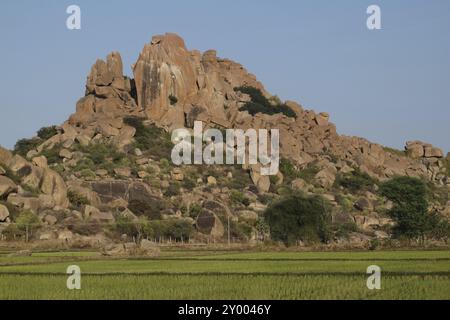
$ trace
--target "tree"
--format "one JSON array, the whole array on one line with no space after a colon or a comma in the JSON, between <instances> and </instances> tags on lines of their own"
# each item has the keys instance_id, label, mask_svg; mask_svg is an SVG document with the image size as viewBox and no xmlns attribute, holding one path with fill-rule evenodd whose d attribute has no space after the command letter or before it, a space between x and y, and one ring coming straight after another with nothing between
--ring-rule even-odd
<instances>
[{"instance_id":1,"label":"tree","mask_svg":"<svg viewBox=\"0 0 450 320\"><path fill-rule=\"evenodd\" d=\"M330 236L331 214L331 209L329 203L323 198L319 196L305 196L301 194L290 195L272 204L265 212L265 219L269 226L272 238L283 242L287 245L291 245L300 240L310 242L327 242Z\"/></svg>"},{"instance_id":2,"label":"tree","mask_svg":"<svg viewBox=\"0 0 450 320\"><path fill-rule=\"evenodd\" d=\"M381 195L386 197L394 203L393 208L388 213L397 223L394 229L394 233L398 236L403 236L409 239L415 239L419 238L424 240L425 234L433 225L432 216L428 214L427 188L424 182L417 178L402 176L404 177L396 177L382 184L379 191Z\"/></svg>"},{"instance_id":3,"label":"tree","mask_svg":"<svg viewBox=\"0 0 450 320\"><path fill-rule=\"evenodd\" d=\"M56 127L57 126L50 126L48 127L44 127L38 130L37 135L40 138L44 140L47 140L59 133Z\"/></svg>"},{"instance_id":4,"label":"tree","mask_svg":"<svg viewBox=\"0 0 450 320\"><path fill-rule=\"evenodd\" d=\"M34 138L28 139L22 139L17 141L14 147L14 153L18 154L24 157L26 156L28 152L36 148L43 142L41 138L35 137Z\"/></svg>"},{"instance_id":5,"label":"tree","mask_svg":"<svg viewBox=\"0 0 450 320\"><path fill-rule=\"evenodd\" d=\"M30 211L27 210L20 213L15 222L15 224L20 233L26 237L26 241L28 241L35 231L40 228L40 223L39 219L35 214Z\"/></svg>"}]
</instances>

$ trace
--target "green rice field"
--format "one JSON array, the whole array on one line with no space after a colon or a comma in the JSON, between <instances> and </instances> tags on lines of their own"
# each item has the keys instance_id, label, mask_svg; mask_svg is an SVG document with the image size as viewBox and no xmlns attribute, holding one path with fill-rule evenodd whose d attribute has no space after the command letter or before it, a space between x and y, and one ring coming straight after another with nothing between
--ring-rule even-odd
<instances>
[{"instance_id":1,"label":"green rice field","mask_svg":"<svg viewBox=\"0 0 450 320\"><path fill-rule=\"evenodd\" d=\"M6 252L0 254L0 299L160 299L164 300L183 299L229 299L233 300L260 299L287 299L291 300L320 299L450 299L450 251L391 251L359 252L278 252L163 250L159 258L138 258L128 259L106 258L95 252L51 252L35 253L30 257L8 257ZM366 270L369 265L378 265L381 269L381 290L369 290L366 285L367 277ZM81 270L81 290L69 290L66 286L67 276L66 271L69 265L78 265Z\"/></svg>"}]
</instances>

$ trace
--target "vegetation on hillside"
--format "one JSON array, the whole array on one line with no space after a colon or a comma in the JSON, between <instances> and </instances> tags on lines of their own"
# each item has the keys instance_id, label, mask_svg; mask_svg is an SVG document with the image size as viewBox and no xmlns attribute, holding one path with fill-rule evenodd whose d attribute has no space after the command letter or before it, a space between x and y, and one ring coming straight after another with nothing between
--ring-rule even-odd
<instances>
[{"instance_id":1,"label":"vegetation on hillside","mask_svg":"<svg viewBox=\"0 0 450 320\"><path fill-rule=\"evenodd\" d=\"M134 117L127 117L124 119L124 123L136 129L136 133L134 138L135 142L134 146L140 150L148 152L155 160L159 160L163 158L170 159L171 153L173 146L171 139L170 134L152 124L148 125L144 125L144 122L142 118Z\"/></svg>"},{"instance_id":2,"label":"vegetation on hillside","mask_svg":"<svg viewBox=\"0 0 450 320\"><path fill-rule=\"evenodd\" d=\"M429 213L428 210L429 205L427 199L427 188L425 183L421 180L417 178L403 176L401 177L396 177L384 183L380 187L380 194L391 200L394 204L393 208L389 210L388 214L397 222L394 228L394 235L404 237L411 239L417 239L424 241L426 237L433 238L438 238L442 237L447 238L450 236L450 228L448 222L441 219L437 213Z\"/></svg>"},{"instance_id":3,"label":"vegetation on hillside","mask_svg":"<svg viewBox=\"0 0 450 320\"><path fill-rule=\"evenodd\" d=\"M271 204L265 212L264 216L270 228L271 235L274 240L281 241L287 245L292 245L299 241L310 242L326 242L330 239L331 209L326 200L319 196L305 196L300 194L296 194L285 197Z\"/></svg>"},{"instance_id":4,"label":"vegetation on hillside","mask_svg":"<svg viewBox=\"0 0 450 320\"><path fill-rule=\"evenodd\" d=\"M242 86L234 89L236 91L250 95L251 101L247 103L238 110L243 111L248 111L252 115L259 113L267 114L272 115L279 113L286 115L287 117L291 117L295 118L297 113L285 104L278 102L273 103L273 99L271 104L271 101L264 96L262 92L258 89L253 87L246 86Z\"/></svg>"}]
</instances>

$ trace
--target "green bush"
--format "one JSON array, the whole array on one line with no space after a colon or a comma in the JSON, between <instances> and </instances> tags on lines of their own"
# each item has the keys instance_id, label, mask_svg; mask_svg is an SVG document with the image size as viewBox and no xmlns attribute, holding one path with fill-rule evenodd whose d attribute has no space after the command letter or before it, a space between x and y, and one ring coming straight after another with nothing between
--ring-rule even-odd
<instances>
[{"instance_id":1,"label":"green bush","mask_svg":"<svg viewBox=\"0 0 450 320\"><path fill-rule=\"evenodd\" d=\"M76 145L77 150L85 154L85 159L88 159L90 167L92 164L96 169L108 162L118 165L122 165L128 160L126 156L123 152L118 151L116 147L112 145L106 144L91 144L87 146ZM92 167L88 169L93 169Z\"/></svg>"},{"instance_id":2,"label":"green bush","mask_svg":"<svg viewBox=\"0 0 450 320\"><path fill-rule=\"evenodd\" d=\"M156 198L150 198L145 201L139 200L131 200L128 207L132 212L139 216L144 216L150 219L156 220L161 219L161 213L166 207L165 203L161 200Z\"/></svg>"},{"instance_id":3,"label":"green bush","mask_svg":"<svg viewBox=\"0 0 450 320\"><path fill-rule=\"evenodd\" d=\"M82 207L86 205L90 205L90 201L87 198L72 191L68 191L67 195L69 200L69 201L75 209L81 209Z\"/></svg>"},{"instance_id":4,"label":"green bush","mask_svg":"<svg viewBox=\"0 0 450 320\"><path fill-rule=\"evenodd\" d=\"M300 170L298 174L298 178L300 178L304 180L309 183L311 183L312 182L314 178L320 170L319 168L313 165L311 165L306 168L302 170Z\"/></svg>"},{"instance_id":5,"label":"green bush","mask_svg":"<svg viewBox=\"0 0 450 320\"><path fill-rule=\"evenodd\" d=\"M296 113L291 108L284 104L280 104L274 105L267 99L259 89L253 87L245 86L234 88L234 90L250 95L251 101L252 102L248 102L238 110L243 111L248 111L252 115L260 113L271 115L281 113L289 117L296 118Z\"/></svg>"},{"instance_id":6,"label":"green bush","mask_svg":"<svg viewBox=\"0 0 450 320\"><path fill-rule=\"evenodd\" d=\"M44 149L40 154L41 156L45 156L49 165L60 163L63 161L59 155L60 149L61 151L61 146L59 143L57 146L56 144L53 148L49 149Z\"/></svg>"},{"instance_id":7,"label":"green bush","mask_svg":"<svg viewBox=\"0 0 450 320\"><path fill-rule=\"evenodd\" d=\"M193 235L194 231L194 227L190 223L185 220L171 219L173 220L161 220L149 221L145 229L145 236L152 239L156 239L163 238L167 239L170 238L175 241L186 240Z\"/></svg>"},{"instance_id":8,"label":"green bush","mask_svg":"<svg viewBox=\"0 0 450 320\"><path fill-rule=\"evenodd\" d=\"M36 149L39 145L43 143L43 140L38 137L33 137L35 138L27 139L22 139L17 141L14 147L13 153L26 157L27 153L32 150Z\"/></svg>"},{"instance_id":9,"label":"green bush","mask_svg":"<svg viewBox=\"0 0 450 320\"><path fill-rule=\"evenodd\" d=\"M169 100L171 105L176 105L178 101L178 98L177 97L173 95L169 95Z\"/></svg>"},{"instance_id":10,"label":"green bush","mask_svg":"<svg viewBox=\"0 0 450 320\"><path fill-rule=\"evenodd\" d=\"M232 178L227 181L226 186L230 188L230 189L234 189L241 190L252 185L253 185L253 183L247 171L238 166L235 166L232 171Z\"/></svg>"},{"instance_id":11,"label":"green bush","mask_svg":"<svg viewBox=\"0 0 450 320\"><path fill-rule=\"evenodd\" d=\"M284 177L284 184L290 184L294 179L300 178L304 180L309 183L314 179L315 175L319 172L319 168L312 164L301 170L295 167L288 159L282 158L280 161L280 171Z\"/></svg>"},{"instance_id":12,"label":"green bush","mask_svg":"<svg viewBox=\"0 0 450 320\"><path fill-rule=\"evenodd\" d=\"M341 174L337 174L335 182L335 187L342 187L348 190L353 193L368 191L373 191L374 187L377 183L377 181L366 173L362 172L358 169L356 169L349 173L343 175Z\"/></svg>"},{"instance_id":13,"label":"green bush","mask_svg":"<svg viewBox=\"0 0 450 320\"><path fill-rule=\"evenodd\" d=\"M341 194L337 194L335 197L336 201L346 212L350 212L353 208L354 201L353 201L348 197L345 196Z\"/></svg>"},{"instance_id":14,"label":"green bush","mask_svg":"<svg viewBox=\"0 0 450 320\"><path fill-rule=\"evenodd\" d=\"M358 230L358 228L356 224L354 223L345 223L341 224L338 224L333 227L335 236L338 237L340 237L348 239L351 233L353 232L357 232Z\"/></svg>"},{"instance_id":15,"label":"green bush","mask_svg":"<svg viewBox=\"0 0 450 320\"><path fill-rule=\"evenodd\" d=\"M95 171L94 173L91 169L84 169L79 172L80 177L87 179L95 179L96 177Z\"/></svg>"},{"instance_id":16,"label":"green bush","mask_svg":"<svg viewBox=\"0 0 450 320\"><path fill-rule=\"evenodd\" d=\"M59 133L58 132L56 126L51 126L47 127L44 127L38 130L37 135L40 138L44 140L47 140Z\"/></svg>"},{"instance_id":17,"label":"green bush","mask_svg":"<svg viewBox=\"0 0 450 320\"><path fill-rule=\"evenodd\" d=\"M182 183L182 187L190 191L192 191L196 186L197 184L195 183L197 182L192 179L186 177L183 181Z\"/></svg>"},{"instance_id":18,"label":"green bush","mask_svg":"<svg viewBox=\"0 0 450 320\"><path fill-rule=\"evenodd\" d=\"M171 139L170 134L154 125L145 126L142 118L132 117L126 117L124 120L125 124L133 127L136 129L135 140L135 147L148 152L154 158L158 160L162 158L170 159L173 146Z\"/></svg>"},{"instance_id":19,"label":"green bush","mask_svg":"<svg viewBox=\"0 0 450 320\"><path fill-rule=\"evenodd\" d=\"M189 217L196 219L200 214L202 210L202 207L200 205L196 204L192 204L189 208L189 212L188 213Z\"/></svg>"},{"instance_id":20,"label":"green bush","mask_svg":"<svg viewBox=\"0 0 450 320\"><path fill-rule=\"evenodd\" d=\"M230 223L230 234L231 238L236 239L243 241L247 241L250 239L253 230L251 226L244 222L240 222L232 221Z\"/></svg>"},{"instance_id":21,"label":"green bush","mask_svg":"<svg viewBox=\"0 0 450 320\"><path fill-rule=\"evenodd\" d=\"M280 161L280 166L279 168L284 177L284 181L287 183L291 182L299 177L299 172L297 169L288 159L282 158Z\"/></svg>"},{"instance_id":22,"label":"green bush","mask_svg":"<svg viewBox=\"0 0 450 320\"><path fill-rule=\"evenodd\" d=\"M327 242L330 238L331 212L330 204L323 198L319 196L307 196L300 194L283 197L282 199L270 205L264 214L265 219L270 227L271 235L274 240L282 241L287 245L295 244L299 240L310 242Z\"/></svg>"},{"instance_id":23,"label":"green bush","mask_svg":"<svg viewBox=\"0 0 450 320\"><path fill-rule=\"evenodd\" d=\"M237 204L241 205L248 206L250 205L250 201L248 197L245 196L243 192L236 190L231 190L230 198L233 204Z\"/></svg>"},{"instance_id":24,"label":"green bush","mask_svg":"<svg viewBox=\"0 0 450 320\"><path fill-rule=\"evenodd\" d=\"M180 195L180 183L175 182L171 182L167 190L164 192L164 196L169 197Z\"/></svg>"},{"instance_id":25,"label":"green bush","mask_svg":"<svg viewBox=\"0 0 450 320\"><path fill-rule=\"evenodd\" d=\"M405 237L409 239L419 239L424 241L426 236L432 237L436 237L436 230L442 231L443 227L445 228L445 222L436 214L428 214L428 200L427 202L428 191L425 183L417 178L409 177L396 177L382 184L379 191L381 195L391 200L394 204L393 208L387 213L397 222L394 228L394 234L399 237Z\"/></svg>"},{"instance_id":26,"label":"green bush","mask_svg":"<svg viewBox=\"0 0 450 320\"><path fill-rule=\"evenodd\" d=\"M444 164L446 168L446 174L449 178L450 176L450 161L449 159L445 159L444 162Z\"/></svg>"},{"instance_id":27,"label":"green bush","mask_svg":"<svg viewBox=\"0 0 450 320\"><path fill-rule=\"evenodd\" d=\"M19 214L15 220L15 226L19 232L19 235L25 236L27 235L29 239L33 236L34 232L40 228L41 226L39 218L33 213L31 211L25 210Z\"/></svg>"},{"instance_id":28,"label":"green bush","mask_svg":"<svg viewBox=\"0 0 450 320\"><path fill-rule=\"evenodd\" d=\"M383 150L386 152L390 153L394 155L401 156L405 156L406 154L406 152L401 150L396 149L388 147L383 147Z\"/></svg>"},{"instance_id":29,"label":"green bush","mask_svg":"<svg viewBox=\"0 0 450 320\"><path fill-rule=\"evenodd\" d=\"M140 239L144 235L150 233L148 224L150 223L144 218L139 219L138 221L134 221L130 218L119 215L116 219L114 226L114 231L119 235L125 234L131 237L135 237L136 239Z\"/></svg>"}]
</instances>

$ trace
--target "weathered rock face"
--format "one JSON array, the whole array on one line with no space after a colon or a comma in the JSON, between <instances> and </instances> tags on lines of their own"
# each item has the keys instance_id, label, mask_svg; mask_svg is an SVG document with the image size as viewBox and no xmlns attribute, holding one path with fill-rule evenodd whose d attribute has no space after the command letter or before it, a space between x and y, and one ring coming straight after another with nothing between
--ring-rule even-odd
<instances>
[{"instance_id":1,"label":"weathered rock face","mask_svg":"<svg viewBox=\"0 0 450 320\"><path fill-rule=\"evenodd\" d=\"M306 110L298 103L289 100L284 103L296 113L295 119L281 114L270 115L259 113L253 116L239 110L249 99L249 95L234 91L235 87L248 86L259 88L267 98L271 97L260 82L241 65L230 60L218 58L215 50L209 50L203 53L196 50L188 50L182 38L175 34L153 36L151 42L144 47L133 67L134 80L123 76L123 67L120 53L112 52L105 60L98 60L92 68L87 80L86 95L77 104L77 112L62 126L63 132L39 148L47 147L58 143L69 144L75 140L86 146L93 141L110 142L123 149L133 141L135 129L124 124L122 119L126 116L137 116L147 118L156 124L169 130L192 126L195 120L204 122L205 127L215 127L245 129L278 129L280 133L280 152L282 157L292 160L298 167L303 168L326 154L331 155L350 169L355 166L375 178L383 180L397 175L424 176L443 185L449 183L442 171L442 150L418 141L408 142L405 154L385 150L382 146L360 138L337 135L335 124L330 122L330 115L325 112L317 113L311 110ZM317 184L325 188L331 188L335 173L325 170L317 178ZM263 178L256 182L260 191L266 192L270 187L269 179Z\"/></svg>"},{"instance_id":2,"label":"weathered rock face","mask_svg":"<svg viewBox=\"0 0 450 320\"><path fill-rule=\"evenodd\" d=\"M43 177L41 184L41 191L45 194L52 196L54 200L56 205L64 208L68 208L69 202L67 196L67 188L65 183L61 176L52 170L50 169L45 169Z\"/></svg>"},{"instance_id":3,"label":"weathered rock face","mask_svg":"<svg viewBox=\"0 0 450 320\"><path fill-rule=\"evenodd\" d=\"M236 94L232 88L247 85L263 89L262 85L240 65L229 60L218 59L214 50L206 51L203 55L198 51L188 51L182 38L174 34L153 37L151 43L145 46L133 68L135 78L138 103L145 111L149 118L154 120L171 129L184 127L186 118L194 114L197 119L200 115L205 122L213 122L217 124L228 124L229 120L223 106L234 102Z\"/></svg>"},{"instance_id":4,"label":"weathered rock face","mask_svg":"<svg viewBox=\"0 0 450 320\"><path fill-rule=\"evenodd\" d=\"M6 177L2 176L0 176L0 198L6 197L9 193L13 192L17 187L14 182L10 179Z\"/></svg>"},{"instance_id":5,"label":"weathered rock face","mask_svg":"<svg viewBox=\"0 0 450 320\"><path fill-rule=\"evenodd\" d=\"M134 88L134 81L124 76L121 56L118 52L114 52L108 55L106 62L103 60L98 60L93 66L87 79L86 88L86 95L77 102L76 113L71 116L65 126L65 130L66 139L77 140L83 145L89 144L90 140L94 137L99 135L108 142L112 142L121 147L129 144L135 133L135 129L123 124L123 118L126 116L145 116L141 109L139 109L133 96Z\"/></svg>"},{"instance_id":6,"label":"weathered rock face","mask_svg":"<svg viewBox=\"0 0 450 320\"><path fill-rule=\"evenodd\" d=\"M6 222L9 217L10 214L8 208L5 206L1 204L0 205L0 223L5 222Z\"/></svg>"},{"instance_id":7,"label":"weathered rock face","mask_svg":"<svg viewBox=\"0 0 450 320\"><path fill-rule=\"evenodd\" d=\"M443 158L444 156L443 152L441 149L434 147L430 144L419 141L410 141L406 143L405 151L411 156L411 157L416 159L421 158Z\"/></svg>"}]
</instances>

